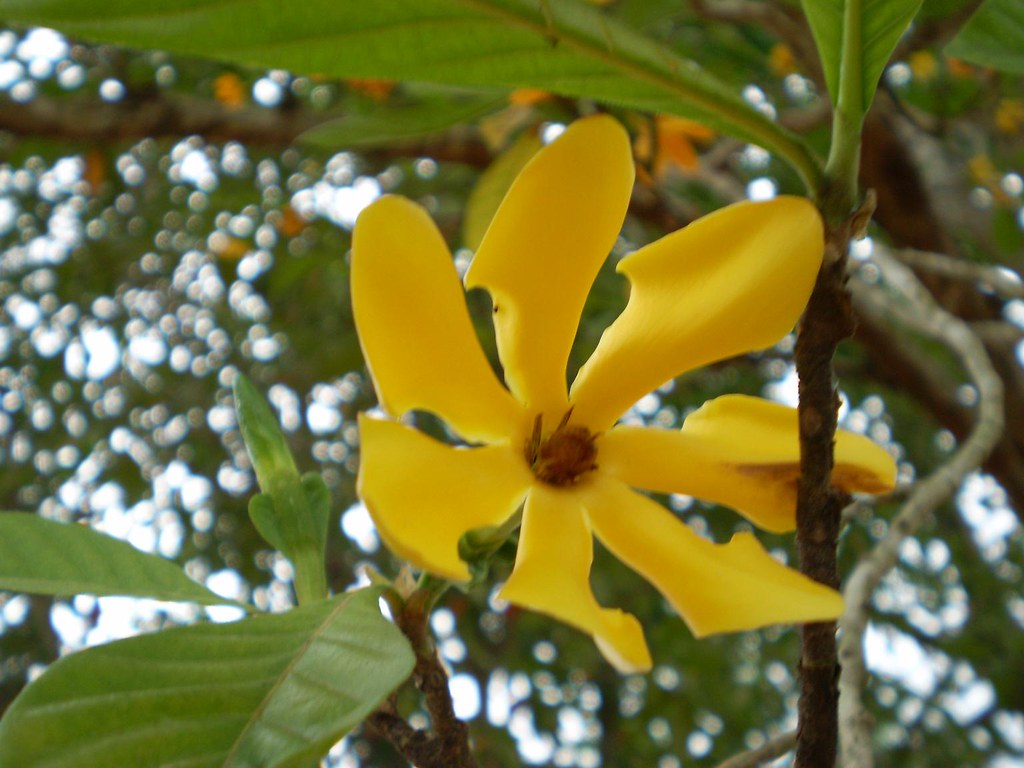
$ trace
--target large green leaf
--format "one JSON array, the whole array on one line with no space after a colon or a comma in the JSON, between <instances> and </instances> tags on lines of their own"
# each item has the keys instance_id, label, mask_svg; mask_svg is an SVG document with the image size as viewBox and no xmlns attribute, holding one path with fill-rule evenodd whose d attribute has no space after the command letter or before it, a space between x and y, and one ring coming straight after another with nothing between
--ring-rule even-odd
<instances>
[{"instance_id":1,"label":"large green leaf","mask_svg":"<svg viewBox=\"0 0 1024 768\"><path fill-rule=\"evenodd\" d=\"M981 65L1024 75L1024 3L1019 0L987 0L972 17L946 50L948 54Z\"/></svg>"},{"instance_id":2,"label":"large green leaf","mask_svg":"<svg viewBox=\"0 0 1024 768\"><path fill-rule=\"evenodd\" d=\"M845 105L851 114L863 115L870 106L880 77L896 45L921 6L922 0L802 0L804 10L810 24L823 65L828 89L834 104L839 104L841 93L848 92L851 102Z\"/></svg>"},{"instance_id":3,"label":"large green leaf","mask_svg":"<svg viewBox=\"0 0 1024 768\"><path fill-rule=\"evenodd\" d=\"M247 65L350 78L386 78L473 86L532 87L648 111L672 113L699 119L726 133L757 143L789 159L808 181L817 177L817 166L804 143L745 103L740 96L699 66L619 22L592 4L575 0L373 0L367 3L314 0L288 4L273 0L127 0L5 0L0 13L7 22L42 24L91 39L220 59Z\"/></svg>"},{"instance_id":4,"label":"large green leaf","mask_svg":"<svg viewBox=\"0 0 1024 768\"><path fill-rule=\"evenodd\" d=\"M414 661L409 645L397 628L380 615L377 589L366 589L277 615L259 616L230 624L189 626L116 642L76 653L59 660L17 698L0 723L0 768L229 768L271 768L309 765L366 716L410 674Z\"/></svg>"},{"instance_id":5,"label":"large green leaf","mask_svg":"<svg viewBox=\"0 0 1024 768\"><path fill-rule=\"evenodd\" d=\"M87 594L140 596L175 601L186 601L209 605L235 604L232 600L217 595L191 579L174 562L138 550L129 544L96 531L84 525L62 524L27 513L0 513L0 589L37 594L60 595Z\"/></svg>"}]
</instances>

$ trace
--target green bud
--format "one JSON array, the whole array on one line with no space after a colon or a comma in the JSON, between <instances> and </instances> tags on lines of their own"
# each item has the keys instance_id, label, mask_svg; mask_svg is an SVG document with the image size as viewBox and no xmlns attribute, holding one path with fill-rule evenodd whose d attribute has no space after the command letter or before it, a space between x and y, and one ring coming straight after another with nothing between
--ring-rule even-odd
<instances>
[{"instance_id":1,"label":"green bud","mask_svg":"<svg viewBox=\"0 0 1024 768\"><path fill-rule=\"evenodd\" d=\"M233 390L238 423L261 489L267 493L272 493L275 483L285 479L298 479L298 471L276 417L268 403L246 376L239 373L236 377Z\"/></svg>"}]
</instances>

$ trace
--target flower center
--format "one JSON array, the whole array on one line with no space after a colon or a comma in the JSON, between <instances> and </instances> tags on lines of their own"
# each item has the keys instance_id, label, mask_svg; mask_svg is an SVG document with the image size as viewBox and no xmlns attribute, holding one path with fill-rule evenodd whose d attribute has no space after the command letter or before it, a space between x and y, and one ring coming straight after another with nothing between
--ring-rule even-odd
<instances>
[{"instance_id":1,"label":"flower center","mask_svg":"<svg viewBox=\"0 0 1024 768\"><path fill-rule=\"evenodd\" d=\"M592 435L585 426L569 426L567 422L571 413L571 408L555 430L545 438L542 435L541 414L535 418L533 433L525 447L525 457L536 477L546 483L557 486L566 486L575 483L583 474L597 468L596 459L597 452L595 444L596 435Z\"/></svg>"}]
</instances>

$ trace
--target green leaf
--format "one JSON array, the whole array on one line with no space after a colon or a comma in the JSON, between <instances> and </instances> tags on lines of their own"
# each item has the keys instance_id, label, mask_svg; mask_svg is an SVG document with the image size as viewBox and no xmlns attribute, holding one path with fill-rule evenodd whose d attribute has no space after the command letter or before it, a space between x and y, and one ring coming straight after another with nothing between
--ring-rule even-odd
<instances>
[{"instance_id":1,"label":"green leaf","mask_svg":"<svg viewBox=\"0 0 1024 768\"><path fill-rule=\"evenodd\" d=\"M408 142L433 135L459 123L471 121L506 104L507 98L503 92L499 97L492 94L454 95L450 98L436 98L410 104L380 104L366 114L350 114L338 119L326 122L302 134L298 141L331 148L374 147L395 143Z\"/></svg>"},{"instance_id":2,"label":"green leaf","mask_svg":"<svg viewBox=\"0 0 1024 768\"><path fill-rule=\"evenodd\" d=\"M534 131L526 131L490 165L480 176L467 201L464 215L462 232L464 245L473 250L477 249L501 202L519 172L544 144Z\"/></svg>"},{"instance_id":3,"label":"green leaf","mask_svg":"<svg viewBox=\"0 0 1024 768\"><path fill-rule=\"evenodd\" d=\"M1018 74L1024 74L1024 4L1019 0L987 0L973 16L945 50L947 54L980 65Z\"/></svg>"},{"instance_id":4,"label":"green leaf","mask_svg":"<svg viewBox=\"0 0 1024 768\"><path fill-rule=\"evenodd\" d=\"M239 604L217 595L191 579L174 562L138 550L129 544L96 531L84 525L59 523L27 513L0 513L0 589L29 593L53 595L93 594L149 597L161 600L194 602L205 605Z\"/></svg>"},{"instance_id":5,"label":"green leaf","mask_svg":"<svg viewBox=\"0 0 1024 768\"><path fill-rule=\"evenodd\" d=\"M344 78L380 78L461 85L512 88L533 87L573 97L583 97L645 111L677 114L696 119L718 130L761 145L789 160L813 187L820 168L804 142L751 107L734 91L698 65L698 49L688 59L648 38L590 3L546 0L375 0L368 2L312 0L286 5L276 0L150 0L143 5L129 0L7 0L0 11L7 22L47 25L85 38L225 60L255 67L271 67Z\"/></svg>"},{"instance_id":6,"label":"green leaf","mask_svg":"<svg viewBox=\"0 0 1024 768\"><path fill-rule=\"evenodd\" d=\"M408 643L396 627L381 616L378 604L380 590L373 588L343 595L283 614L259 616L230 624L209 624L178 628L89 649L61 658L15 700L0 723L0 768L158 768L280 768L309 765L362 720L410 674L415 660Z\"/></svg>"},{"instance_id":7,"label":"green leaf","mask_svg":"<svg viewBox=\"0 0 1024 768\"><path fill-rule=\"evenodd\" d=\"M852 115L862 116L870 106L880 77L896 45L921 6L922 0L801 0L823 64L828 89L834 104L839 104L843 92L849 89L850 103L845 105Z\"/></svg>"}]
</instances>

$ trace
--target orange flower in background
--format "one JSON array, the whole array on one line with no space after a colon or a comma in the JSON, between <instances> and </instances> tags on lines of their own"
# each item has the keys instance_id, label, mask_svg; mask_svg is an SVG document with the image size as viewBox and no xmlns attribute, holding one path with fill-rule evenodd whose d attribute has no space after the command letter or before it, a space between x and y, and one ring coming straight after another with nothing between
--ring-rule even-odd
<instances>
[{"instance_id":1,"label":"orange flower in background","mask_svg":"<svg viewBox=\"0 0 1024 768\"><path fill-rule=\"evenodd\" d=\"M348 87L354 91L361 93L368 96L375 101L382 102L386 101L394 90L397 84L394 80L363 78L354 78L345 81Z\"/></svg>"},{"instance_id":2,"label":"orange flower in background","mask_svg":"<svg viewBox=\"0 0 1024 768\"><path fill-rule=\"evenodd\" d=\"M506 388L495 375L477 340L450 252L427 211L407 199L386 195L363 211L353 233L351 276L353 311L359 337L381 405L390 418L360 417L361 453L358 488L385 544L417 567L452 581L470 577L458 543L470 531L511 523L522 508L522 526L514 569L499 595L514 604L548 614L591 635L605 656L621 671L647 670L652 662L638 620L628 613L599 605L588 584L594 536L659 590L697 636L789 622L832 620L843 610L839 594L776 562L748 532L720 545L706 540L636 487L659 493L684 493L733 507L756 525L775 532L794 529L799 447L796 410L753 397L718 397L687 417L681 430L615 425L616 419L641 397L682 372L773 344L791 329L807 300L822 258L822 225L814 207L804 199L788 197L724 208L627 256L618 266L632 284L629 302L568 388L566 364L589 288L618 236L633 188L634 168L628 134L607 115L578 120L527 164L500 205L466 276L466 287L488 289ZM837 434L835 483L848 490L879 491L893 487L896 466L886 452L861 435ZM465 444L444 444L397 420L412 409L436 413Z\"/></svg>"},{"instance_id":3,"label":"orange flower in background","mask_svg":"<svg viewBox=\"0 0 1024 768\"><path fill-rule=\"evenodd\" d=\"M634 142L634 153L639 163L651 165L654 176L654 180L650 179L641 167L640 174L643 182L650 184L655 180L660 180L671 170L693 171L699 167L699 161L694 143L706 142L715 136L714 131L699 123L684 118L668 115L658 115L654 118L653 133L649 123L645 122L641 124Z\"/></svg>"},{"instance_id":4,"label":"orange flower in background","mask_svg":"<svg viewBox=\"0 0 1024 768\"><path fill-rule=\"evenodd\" d=\"M946 68L953 77L960 78L969 78L974 76L975 72L975 68L970 64L960 59L953 57L946 57L945 62Z\"/></svg>"},{"instance_id":5,"label":"orange flower in background","mask_svg":"<svg viewBox=\"0 0 1024 768\"><path fill-rule=\"evenodd\" d=\"M220 75L214 80L213 89L215 99L231 109L238 109L247 102L247 92L245 86L236 74L228 72Z\"/></svg>"},{"instance_id":6,"label":"orange flower in background","mask_svg":"<svg viewBox=\"0 0 1024 768\"><path fill-rule=\"evenodd\" d=\"M527 88L513 90L509 95L508 100L510 104L520 106L530 106L547 101L552 101L555 97L549 92L541 89Z\"/></svg>"},{"instance_id":7,"label":"orange flower in background","mask_svg":"<svg viewBox=\"0 0 1024 768\"><path fill-rule=\"evenodd\" d=\"M287 238L295 237L302 233L310 224L310 221L300 214L290 205L285 205L281 210L280 218L275 220L275 225L279 233Z\"/></svg>"}]
</instances>

